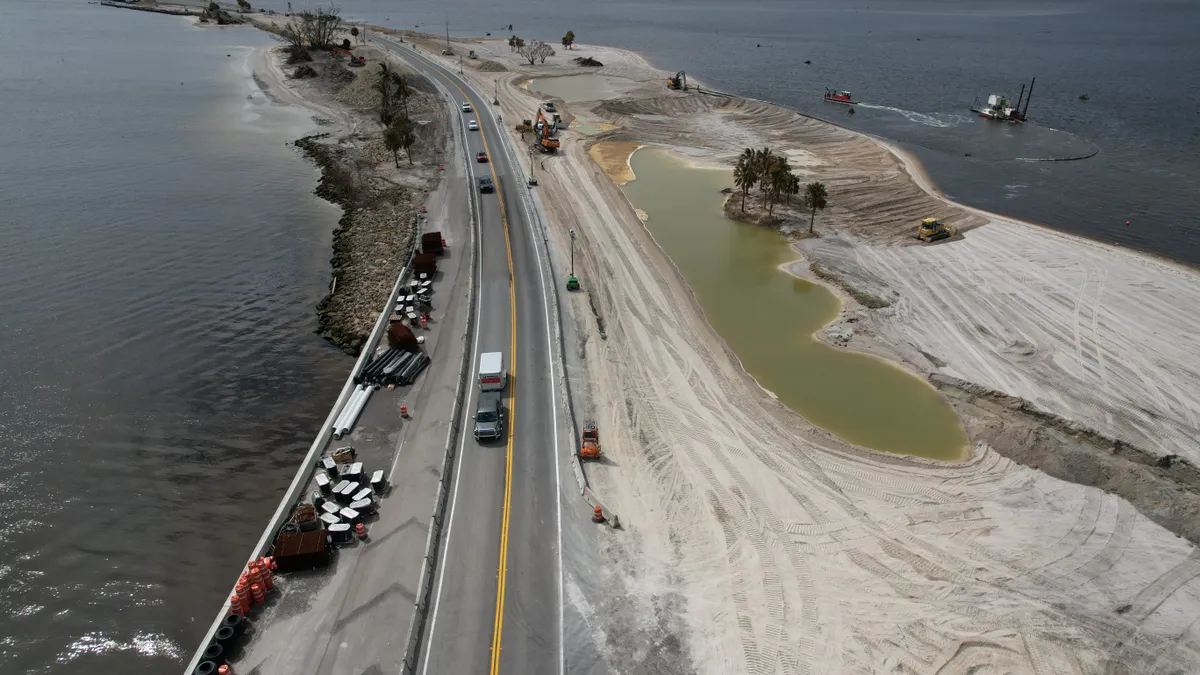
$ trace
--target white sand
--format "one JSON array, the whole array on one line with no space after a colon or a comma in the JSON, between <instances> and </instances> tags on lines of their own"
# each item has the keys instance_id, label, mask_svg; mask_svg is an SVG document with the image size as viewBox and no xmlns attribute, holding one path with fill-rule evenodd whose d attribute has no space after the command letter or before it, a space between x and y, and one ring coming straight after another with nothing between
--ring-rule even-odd
<instances>
[{"instance_id":1,"label":"white sand","mask_svg":"<svg viewBox=\"0 0 1200 675\"><path fill-rule=\"evenodd\" d=\"M601 623L596 644L613 673L1005 673L1200 672L1200 553L1116 497L1014 464L983 445L968 462L952 465L907 460L845 447L772 401L745 375L707 324L686 287L616 187L588 156L583 137L564 131L562 156L548 159L539 190L555 245L565 254L568 228L581 238L576 264L608 324L608 340L600 340L586 294L571 295L571 311L585 367L571 374L573 386L601 423L610 463L590 465L593 484L626 523L625 531L601 531L603 557L593 575L610 596L585 614ZM813 172L829 171L832 197L853 205L888 202L871 212L897 220L894 236L875 232L872 246L848 232L845 257L903 297L894 310L878 320L889 336L919 343L957 375L1015 393L1125 435L1156 438L1160 448L1185 451L1187 428L1195 429L1197 343L1192 339L1195 275L1151 260L1020 225L976 216L964 241L929 247L896 246L910 216L926 207L905 174L849 132L806 125L825 140L802 148ZM750 139L772 146L796 125L780 118L776 131L737 119L737 113L692 110L685 133L662 122L635 121L633 105L625 116L605 107L602 117L627 129L624 140L688 146L726 157ZM550 59L546 66L502 75L500 100L506 117L533 110L538 98L507 83L537 75L575 71L565 59L588 54L607 64L600 72L647 82L645 93L668 99L640 111L693 108L687 94L666 94L661 78L640 59L619 50L583 46ZM485 57L519 68L505 45L471 43ZM495 74L470 72L481 88L490 91ZM931 286L944 295L941 305L922 300ZM736 125L739 134L724 137L719 129Z\"/></svg>"}]
</instances>

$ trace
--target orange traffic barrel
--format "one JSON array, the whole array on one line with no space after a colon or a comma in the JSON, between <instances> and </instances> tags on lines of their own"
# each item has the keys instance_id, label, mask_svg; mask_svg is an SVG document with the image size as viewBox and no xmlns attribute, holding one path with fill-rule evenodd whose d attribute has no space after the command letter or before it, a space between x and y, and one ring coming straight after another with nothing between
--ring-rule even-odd
<instances>
[{"instance_id":1,"label":"orange traffic barrel","mask_svg":"<svg viewBox=\"0 0 1200 675\"><path fill-rule=\"evenodd\" d=\"M265 599L265 593L261 584L256 583L251 585L251 592L254 604L262 603Z\"/></svg>"},{"instance_id":2,"label":"orange traffic barrel","mask_svg":"<svg viewBox=\"0 0 1200 675\"><path fill-rule=\"evenodd\" d=\"M605 519L602 508L601 506L595 506L593 514L593 522L600 523L604 521Z\"/></svg>"},{"instance_id":3,"label":"orange traffic barrel","mask_svg":"<svg viewBox=\"0 0 1200 675\"><path fill-rule=\"evenodd\" d=\"M273 579L273 575L268 565L265 562L259 565L265 589L269 591L274 588Z\"/></svg>"},{"instance_id":4,"label":"orange traffic barrel","mask_svg":"<svg viewBox=\"0 0 1200 675\"><path fill-rule=\"evenodd\" d=\"M252 589L255 584L265 588L261 567L255 562L251 562L248 568L248 572Z\"/></svg>"},{"instance_id":5,"label":"orange traffic barrel","mask_svg":"<svg viewBox=\"0 0 1200 675\"><path fill-rule=\"evenodd\" d=\"M367 536L367 531L365 525L360 522L355 525L355 530L356 534L360 540L365 540Z\"/></svg>"},{"instance_id":6,"label":"orange traffic barrel","mask_svg":"<svg viewBox=\"0 0 1200 675\"><path fill-rule=\"evenodd\" d=\"M422 329L428 329L428 320L426 315L422 314L420 317L420 325Z\"/></svg>"},{"instance_id":7,"label":"orange traffic barrel","mask_svg":"<svg viewBox=\"0 0 1200 675\"><path fill-rule=\"evenodd\" d=\"M401 417L405 418L409 418L408 407L404 404L399 405L399 410Z\"/></svg>"},{"instance_id":8,"label":"orange traffic barrel","mask_svg":"<svg viewBox=\"0 0 1200 675\"><path fill-rule=\"evenodd\" d=\"M221 665L217 671L218 675L234 675L233 672L228 665Z\"/></svg>"},{"instance_id":9,"label":"orange traffic barrel","mask_svg":"<svg viewBox=\"0 0 1200 675\"><path fill-rule=\"evenodd\" d=\"M251 604L250 585L238 582L240 583L235 587L235 591L245 612L250 611Z\"/></svg>"},{"instance_id":10,"label":"orange traffic barrel","mask_svg":"<svg viewBox=\"0 0 1200 675\"><path fill-rule=\"evenodd\" d=\"M240 596L235 593L230 596L230 609L231 613L241 615L246 614L246 609L242 603Z\"/></svg>"}]
</instances>

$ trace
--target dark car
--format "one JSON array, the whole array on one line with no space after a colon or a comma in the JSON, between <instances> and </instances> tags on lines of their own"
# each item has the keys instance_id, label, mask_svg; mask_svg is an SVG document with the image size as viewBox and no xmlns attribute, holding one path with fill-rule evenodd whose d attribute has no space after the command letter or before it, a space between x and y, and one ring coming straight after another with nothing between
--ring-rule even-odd
<instances>
[{"instance_id":1,"label":"dark car","mask_svg":"<svg viewBox=\"0 0 1200 675\"><path fill-rule=\"evenodd\" d=\"M489 161L488 157L486 152L479 152L477 155L477 161L481 163L485 163Z\"/></svg>"},{"instance_id":2,"label":"dark car","mask_svg":"<svg viewBox=\"0 0 1200 675\"><path fill-rule=\"evenodd\" d=\"M489 193L494 192L494 185L492 180L490 177L480 176L478 180L479 189L481 193Z\"/></svg>"},{"instance_id":3,"label":"dark car","mask_svg":"<svg viewBox=\"0 0 1200 675\"><path fill-rule=\"evenodd\" d=\"M504 415L501 405L501 395L497 392L484 392L480 397L475 418L474 433L476 440L497 440L503 436L504 428Z\"/></svg>"},{"instance_id":4,"label":"dark car","mask_svg":"<svg viewBox=\"0 0 1200 675\"><path fill-rule=\"evenodd\" d=\"M550 112L552 113L556 111L556 107L554 103L550 102L546 102L543 106L546 112Z\"/></svg>"}]
</instances>

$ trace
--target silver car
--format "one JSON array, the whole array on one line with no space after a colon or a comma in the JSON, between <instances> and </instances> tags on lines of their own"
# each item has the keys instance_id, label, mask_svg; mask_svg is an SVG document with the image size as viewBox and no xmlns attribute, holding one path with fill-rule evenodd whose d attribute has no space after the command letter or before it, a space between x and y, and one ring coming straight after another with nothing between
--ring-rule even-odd
<instances>
[{"instance_id":1,"label":"silver car","mask_svg":"<svg viewBox=\"0 0 1200 675\"><path fill-rule=\"evenodd\" d=\"M474 434L477 441L490 440L496 440L502 438L504 431L504 415L501 405L501 395L497 392L484 392L479 399L477 410L475 417Z\"/></svg>"}]
</instances>

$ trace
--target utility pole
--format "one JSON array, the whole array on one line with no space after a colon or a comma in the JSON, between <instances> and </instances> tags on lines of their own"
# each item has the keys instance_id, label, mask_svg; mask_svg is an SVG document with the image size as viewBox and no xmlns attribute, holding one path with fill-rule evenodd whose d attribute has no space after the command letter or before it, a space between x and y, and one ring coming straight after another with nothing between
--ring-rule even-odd
<instances>
[{"instance_id":1,"label":"utility pole","mask_svg":"<svg viewBox=\"0 0 1200 675\"><path fill-rule=\"evenodd\" d=\"M462 57L460 54L458 58L459 64L459 72L461 76L463 74L462 63Z\"/></svg>"},{"instance_id":2,"label":"utility pole","mask_svg":"<svg viewBox=\"0 0 1200 675\"><path fill-rule=\"evenodd\" d=\"M452 54L450 43L449 31L448 26L448 17L446 23L446 51L447 55Z\"/></svg>"},{"instance_id":3,"label":"utility pole","mask_svg":"<svg viewBox=\"0 0 1200 675\"><path fill-rule=\"evenodd\" d=\"M495 87L495 91L493 103L494 105L498 105L498 78L494 79Z\"/></svg>"},{"instance_id":4,"label":"utility pole","mask_svg":"<svg viewBox=\"0 0 1200 675\"><path fill-rule=\"evenodd\" d=\"M570 229L571 246L570 269L570 276L574 277L574 250L576 237L576 233L574 229Z\"/></svg>"}]
</instances>

